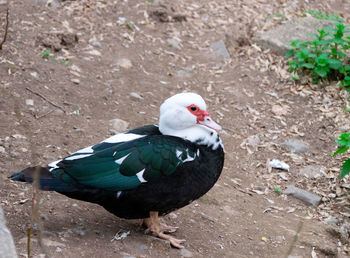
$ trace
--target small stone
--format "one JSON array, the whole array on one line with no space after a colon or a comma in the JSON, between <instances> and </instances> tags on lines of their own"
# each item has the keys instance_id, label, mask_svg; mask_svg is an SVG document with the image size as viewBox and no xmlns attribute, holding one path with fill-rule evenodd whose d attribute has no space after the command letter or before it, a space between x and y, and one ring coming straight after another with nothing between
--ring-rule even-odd
<instances>
[{"instance_id":1,"label":"small stone","mask_svg":"<svg viewBox=\"0 0 350 258\"><path fill-rule=\"evenodd\" d=\"M331 216L326 219L325 220L326 223L333 226L337 226L338 220L337 218Z\"/></svg>"},{"instance_id":2,"label":"small stone","mask_svg":"<svg viewBox=\"0 0 350 258\"><path fill-rule=\"evenodd\" d=\"M5 148L2 146L0 146L0 153L5 153Z\"/></svg>"},{"instance_id":3,"label":"small stone","mask_svg":"<svg viewBox=\"0 0 350 258\"><path fill-rule=\"evenodd\" d=\"M168 39L167 41L168 45L175 48L179 50L181 49L180 45L180 41L176 39Z\"/></svg>"},{"instance_id":4,"label":"small stone","mask_svg":"<svg viewBox=\"0 0 350 258\"><path fill-rule=\"evenodd\" d=\"M176 76L179 77L190 77L193 69L191 67L187 67L181 70L176 71Z\"/></svg>"},{"instance_id":5,"label":"small stone","mask_svg":"<svg viewBox=\"0 0 350 258\"><path fill-rule=\"evenodd\" d=\"M283 194L290 195L306 203L307 204L315 206L318 206L321 200L321 197L317 195L306 191L302 189L298 188L293 185L289 185L287 189L284 192L283 190Z\"/></svg>"},{"instance_id":6,"label":"small stone","mask_svg":"<svg viewBox=\"0 0 350 258\"><path fill-rule=\"evenodd\" d=\"M314 179L318 178L322 176L327 176L326 171L325 173L326 168L322 166L318 165L311 165L304 167L300 169L298 173L310 179Z\"/></svg>"},{"instance_id":7,"label":"small stone","mask_svg":"<svg viewBox=\"0 0 350 258\"><path fill-rule=\"evenodd\" d=\"M26 105L33 106L34 106L34 100L30 99L26 99L25 101Z\"/></svg>"},{"instance_id":8,"label":"small stone","mask_svg":"<svg viewBox=\"0 0 350 258\"><path fill-rule=\"evenodd\" d=\"M93 41L91 44L92 46L100 48L102 46L101 42L97 41Z\"/></svg>"},{"instance_id":9,"label":"small stone","mask_svg":"<svg viewBox=\"0 0 350 258\"><path fill-rule=\"evenodd\" d=\"M19 134L13 134L12 137L16 139L25 139L27 138L23 135Z\"/></svg>"},{"instance_id":10,"label":"small stone","mask_svg":"<svg viewBox=\"0 0 350 258\"><path fill-rule=\"evenodd\" d=\"M184 248L185 249L181 249L180 253L182 257L193 257L192 251L191 253L189 250L188 250Z\"/></svg>"},{"instance_id":11,"label":"small stone","mask_svg":"<svg viewBox=\"0 0 350 258\"><path fill-rule=\"evenodd\" d=\"M289 139L289 140L280 144L280 146L285 147L286 147L291 151L297 153L303 153L308 151L309 149L309 145L306 143L300 140L296 139Z\"/></svg>"},{"instance_id":12,"label":"small stone","mask_svg":"<svg viewBox=\"0 0 350 258\"><path fill-rule=\"evenodd\" d=\"M30 75L36 79L39 79L38 73L34 71L35 72L31 72Z\"/></svg>"},{"instance_id":13,"label":"small stone","mask_svg":"<svg viewBox=\"0 0 350 258\"><path fill-rule=\"evenodd\" d=\"M109 121L110 126L112 127L111 129L116 131L116 133L120 133L126 131L129 125L129 123L121 119L117 118L115 119L113 119Z\"/></svg>"},{"instance_id":14,"label":"small stone","mask_svg":"<svg viewBox=\"0 0 350 258\"><path fill-rule=\"evenodd\" d=\"M57 247L56 250L56 252L60 253L61 251L62 253L62 249L59 247Z\"/></svg>"},{"instance_id":15,"label":"small stone","mask_svg":"<svg viewBox=\"0 0 350 258\"><path fill-rule=\"evenodd\" d=\"M123 58L119 60L118 60L117 64L118 66L123 68L125 69L129 69L133 67L132 63L129 59Z\"/></svg>"},{"instance_id":16,"label":"small stone","mask_svg":"<svg viewBox=\"0 0 350 258\"><path fill-rule=\"evenodd\" d=\"M82 230L78 228L76 228L72 230L73 233L79 236L84 236L86 234L85 231Z\"/></svg>"},{"instance_id":17,"label":"small stone","mask_svg":"<svg viewBox=\"0 0 350 258\"><path fill-rule=\"evenodd\" d=\"M279 116L286 115L288 114L289 108L287 105L273 105L272 107L272 111L275 115Z\"/></svg>"},{"instance_id":18,"label":"small stone","mask_svg":"<svg viewBox=\"0 0 350 258\"><path fill-rule=\"evenodd\" d=\"M283 236L276 236L275 238L278 243L283 243L285 241L285 237Z\"/></svg>"},{"instance_id":19,"label":"small stone","mask_svg":"<svg viewBox=\"0 0 350 258\"><path fill-rule=\"evenodd\" d=\"M72 82L75 84L79 84L80 82L80 80L76 78L72 78L74 79L71 79L71 83Z\"/></svg>"},{"instance_id":20,"label":"small stone","mask_svg":"<svg viewBox=\"0 0 350 258\"><path fill-rule=\"evenodd\" d=\"M133 99L139 100L143 100L143 97L139 95L139 94L135 92L131 92L130 95Z\"/></svg>"},{"instance_id":21,"label":"small stone","mask_svg":"<svg viewBox=\"0 0 350 258\"><path fill-rule=\"evenodd\" d=\"M230 55L227 49L223 40L219 40L211 45L210 46L209 48L213 50L214 54L219 57L228 58L230 58Z\"/></svg>"},{"instance_id":22,"label":"small stone","mask_svg":"<svg viewBox=\"0 0 350 258\"><path fill-rule=\"evenodd\" d=\"M147 250L149 248L145 245L140 245L140 249L143 250Z\"/></svg>"},{"instance_id":23,"label":"small stone","mask_svg":"<svg viewBox=\"0 0 350 258\"><path fill-rule=\"evenodd\" d=\"M101 56L101 52L97 50L94 49L87 52L87 53L91 55L97 56Z\"/></svg>"}]
</instances>

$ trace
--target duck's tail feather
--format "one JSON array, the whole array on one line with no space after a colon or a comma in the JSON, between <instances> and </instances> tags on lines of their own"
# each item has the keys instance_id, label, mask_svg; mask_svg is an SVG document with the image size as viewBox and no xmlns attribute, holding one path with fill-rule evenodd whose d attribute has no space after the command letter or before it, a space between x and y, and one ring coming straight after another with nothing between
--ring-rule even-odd
<instances>
[{"instance_id":1,"label":"duck's tail feather","mask_svg":"<svg viewBox=\"0 0 350 258\"><path fill-rule=\"evenodd\" d=\"M20 172L12 174L9 178L14 181L18 181L22 182L33 183L35 176L36 178L36 173L38 173L39 185L41 190L51 191L64 192L68 192L73 191L77 189L74 185L66 183L59 178L53 176L53 175L47 167L43 167L37 166L39 167L30 167L25 169Z\"/></svg>"}]
</instances>

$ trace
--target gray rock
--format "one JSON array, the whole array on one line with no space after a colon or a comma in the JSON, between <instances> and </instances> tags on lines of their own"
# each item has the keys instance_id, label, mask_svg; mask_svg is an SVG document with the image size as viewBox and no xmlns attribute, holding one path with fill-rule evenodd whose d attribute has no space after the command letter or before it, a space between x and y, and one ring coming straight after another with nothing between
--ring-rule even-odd
<instances>
[{"instance_id":1,"label":"gray rock","mask_svg":"<svg viewBox=\"0 0 350 258\"><path fill-rule=\"evenodd\" d=\"M193 257L192 251L191 253L189 250L185 249L181 249L180 253L182 257Z\"/></svg>"},{"instance_id":2,"label":"gray rock","mask_svg":"<svg viewBox=\"0 0 350 258\"><path fill-rule=\"evenodd\" d=\"M131 60L125 58L121 58L123 59L118 60L116 64L118 66L125 69L129 69L133 67L133 65L131 61Z\"/></svg>"},{"instance_id":3,"label":"gray rock","mask_svg":"<svg viewBox=\"0 0 350 258\"><path fill-rule=\"evenodd\" d=\"M309 205L318 206L321 200L321 197L317 195L304 190L294 186L295 185L289 185L287 189L284 192L283 190L283 194L290 195L304 202Z\"/></svg>"},{"instance_id":4,"label":"gray rock","mask_svg":"<svg viewBox=\"0 0 350 258\"><path fill-rule=\"evenodd\" d=\"M34 106L34 100L30 99L26 99L25 101L26 105L30 106Z\"/></svg>"},{"instance_id":5,"label":"gray rock","mask_svg":"<svg viewBox=\"0 0 350 258\"><path fill-rule=\"evenodd\" d=\"M0 153L5 153L6 152L4 147L2 146L0 146Z\"/></svg>"},{"instance_id":6,"label":"gray rock","mask_svg":"<svg viewBox=\"0 0 350 258\"><path fill-rule=\"evenodd\" d=\"M75 228L71 231L76 235L81 236L85 236L85 234L86 234L84 230L77 228Z\"/></svg>"},{"instance_id":7,"label":"gray rock","mask_svg":"<svg viewBox=\"0 0 350 258\"><path fill-rule=\"evenodd\" d=\"M100 48L101 46L102 48L102 46L101 42L97 41L93 41L91 44L92 46Z\"/></svg>"},{"instance_id":8,"label":"gray rock","mask_svg":"<svg viewBox=\"0 0 350 258\"><path fill-rule=\"evenodd\" d=\"M219 57L228 58L230 58L230 55L227 49L223 40L219 40L211 45L210 46L209 48L213 50L214 54Z\"/></svg>"},{"instance_id":9,"label":"gray rock","mask_svg":"<svg viewBox=\"0 0 350 258\"><path fill-rule=\"evenodd\" d=\"M288 148L291 151L297 153L303 153L308 151L310 147L309 146L308 144L301 140L297 139L289 139L289 140L280 144L280 146Z\"/></svg>"},{"instance_id":10,"label":"gray rock","mask_svg":"<svg viewBox=\"0 0 350 258\"><path fill-rule=\"evenodd\" d=\"M113 119L109 121L110 126L112 131L116 133L118 133L126 131L129 125L129 123L121 119L115 118L117 119Z\"/></svg>"},{"instance_id":11,"label":"gray rock","mask_svg":"<svg viewBox=\"0 0 350 258\"><path fill-rule=\"evenodd\" d=\"M336 217L333 217L331 216L326 219L325 220L326 223L333 226L337 226L338 220Z\"/></svg>"},{"instance_id":12,"label":"gray rock","mask_svg":"<svg viewBox=\"0 0 350 258\"><path fill-rule=\"evenodd\" d=\"M325 173L326 168L322 166L318 165L310 165L305 167L304 167L299 170L298 173L310 179L314 179L323 176L327 176L326 171Z\"/></svg>"},{"instance_id":13,"label":"gray rock","mask_svg":"<svg viewBox=\"0 0 350 258\"><path fill-rule=\"evenodd\" d=\"M6 225L6 221L4 215L1 205L0 206L0 257L3 258L14 258L18 257L16 251L16 250L13 239L11 233L7 227Z\"/></svg>"},{"instance_id":14,"label":"gray rock","mask_svg":"<svg viewBox=\"0 0 350 258\"><path fill-rule=\"evenodd\" d=\"M281 25L276 28L266 32L262 32L256 36L253 40L259 45L272 50L279 54L284 56L290 47L287 45L292 41L299 39L303 41L312 40L314 37L308 34L311 33L316 33L318 29L322 29L322 28L327 26L331 26L334 22L327 20L322 20L311 17L305 17L303 18L298 18L291 22L287 22Z\"/></svg>"},{"instance_id":15,"label":"gray rock","mask_svg":"<svg viewBox=\"0 0 350 258\"><path fill-rule=\"evenodd\" d=\"M168 39L167 41L168 45L179 50L181 50L180 42L178 40L174 39Z\"/></svg>"},{"instance_id":16,"label":"gray rock","mask_svg":"<svg viewBox=\"0 0 350 258\"><path fill-rule=\"evenodd\" d=\"M187 67L181 70L176 71L176 76L179 77L190 77L193 69L191 67Z\"/></svg>"},{"instance_id":17,"label":"gray rock","mask_svg":"<svg viewBox=\"0 0 350 258\"><path fill-rule=\"evenodd\" d=\"M133 99L138 100L143 100L143 97L139 95L139 94L135 92L131 92L130 95Z\"/></svg>"}]
</instances>

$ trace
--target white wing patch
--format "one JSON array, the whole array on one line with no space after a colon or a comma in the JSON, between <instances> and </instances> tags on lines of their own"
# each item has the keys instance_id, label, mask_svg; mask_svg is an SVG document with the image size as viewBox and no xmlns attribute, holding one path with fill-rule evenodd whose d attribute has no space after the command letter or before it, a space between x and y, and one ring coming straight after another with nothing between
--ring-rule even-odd
<instances>
[{"instance_id":1,"label":"white wing patch","mask_svg":"<svg viewBox=\"0 0 350 258\"><path fill-rule=\"evenodd\" d=\"M137 139L145 136L146 135L141 135L129 133L128 134L122 133L121 133L108 138L102 141L102 142L109 143L114 143L125 142Z\"/></svg>"},{"instance_id":2,"label":"white wing patch","mask_svg":"<svg viewBox=\"0 0 350 258\"><path fill-rule=\"evenodd\" d=\"M74 160L83 158L88 157L92 155L92 153L88 154L85 154L75 155L64 158L64 160Z\"/></svg>"},{"instance_id":3,"label":"white wing patch","mask_svg":"<svg viewBox=\"0 0 350 258\"><path fill-rule=\"evenodd\" d=\"M122 193L122 191L118 191L117 194L117 198L119 198Z\"/></svg>"},{"instance_id":4,"label":"white wing patch","mask_svg":"<svg viewBox=\"0 0 350 258\"><path fill-rule=\"evenodd\" d=\"M121 164L131 153L128 154L122 157L117 160L115 160L115 163L119 164L120 166Z\"/></svg>"},{"instance_id":5,"label":"white wing patch","mask_svg":"<svg viewBox=\"0 0 350 258\"><path fill-rule=\"evenodd\" d=\"M143 177L143 176L145 169L144 169L142 170L136 174L136 175L142 184L143 183L147 182Z\"/></svg>"},{"instance_id":6,"label":"white wing patch","mask_svg":"<svg viewBox=\"0 0 350 258\"><path fill-rule=\"evenodd\" d=\"M58 168L57 163L60 163L58 162L62 161L62 159L55 161L48 164L48 167L50 167L49 171L51 172L52 170Z\"/></svg>"},{"instance_id":7,"label":"white wing patch","mask_svg":"<svg viewBox=\"0 0 350 258\"><path fill-rule=\"evenodd\" d=\"M85 154L89 153L93 153L93 151L92 146L88 146L90 147L87 147L77 151L78 152L76 152L72 154L81 153L87 153Z\"/></svg>"},{"instance_id":8,"label":"white wing patch","mask_svg":"<svg viewBox=\"0 0 350 258\"><path fill-rule=\"evenodd\" d=\"M176 150L176 154L177 158L181 160L183 163L192 161L196 158L199 157L199 148L196 153L195 152L193 156L192 157L189 153L189 149L187 149L184 151L177 149ZM185 157L187 158L183 159L182 160L183 153L185 153Z\"/></svg>"}]
</instances>

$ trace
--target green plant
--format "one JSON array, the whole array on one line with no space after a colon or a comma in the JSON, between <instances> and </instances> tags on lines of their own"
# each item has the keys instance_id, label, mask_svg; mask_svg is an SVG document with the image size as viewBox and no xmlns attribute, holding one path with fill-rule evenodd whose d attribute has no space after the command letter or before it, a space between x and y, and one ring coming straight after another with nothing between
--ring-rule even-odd
<instances>
[{"instance_id":1,"label":"green plant","mask_svg":"<svg viewBox=\"0 0 350 258\"><path fill-rule=\"evenodd\" d=\"M46 58L50 56L51 52L50 50L46 50L41 56L42 58Z\"/></svg>"},{"instance_id":2,"label":"green plant","mask_svg":"<svg viewBox=\"0 0 350 258\"><path fill-rule=\"evenodd\" d=\"M350 32L343 23L339 23L332 27L326 27L317 31L317 33L310 34L315 37L313 41L307 41L303 42L299 39L291 42L290 45L292 49L288 51L286 57L291 59L289 62L289 68L292 73L293 79L298 80L300 74L311 75L313 83L318 83L321 79L337 80L341 81L340 86L344 87L350 92L350 70L349 57L346 50L350 49L350 36L346 36Z\"/></svg>"},{"instance_id":3,"label":"green plant","mask_svg":"<svg viewBox=\"0 0 350 258\"><path fill-rule=\"evenodd\" d=\"M339 137L339 139L336 139L337 144L339 145L338 149L334 152L332 156L336 156L335 155L344 153L349 150L350 146L350 133L348 132L346 133L342 133ZM340 175L341 180L346 175L350 173L350 158L349 158L343 162L342 169Z\"/></svg>"},{"instance_id":4,"label":"green plant","mask_svg":"<svg viewBox=\"0 0 350 258\"><path fill-rule=\"evenodd\" d=\"M336 14L328 14L321 12L320 12L316 10L307 10L306 13L307 13L318 19L325 20L330 20L340 22L342 22L345 21Z\"/></svg>"}]
</instances>

